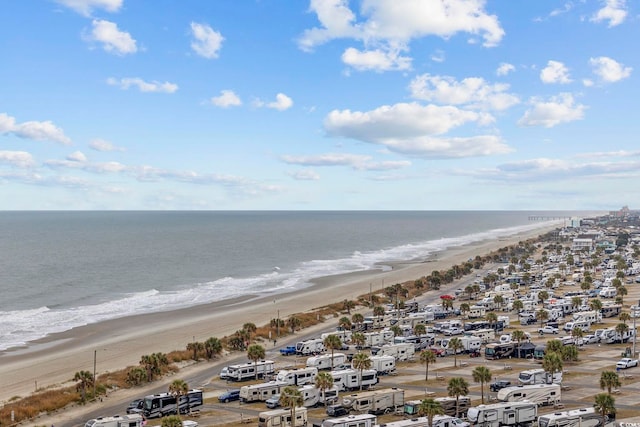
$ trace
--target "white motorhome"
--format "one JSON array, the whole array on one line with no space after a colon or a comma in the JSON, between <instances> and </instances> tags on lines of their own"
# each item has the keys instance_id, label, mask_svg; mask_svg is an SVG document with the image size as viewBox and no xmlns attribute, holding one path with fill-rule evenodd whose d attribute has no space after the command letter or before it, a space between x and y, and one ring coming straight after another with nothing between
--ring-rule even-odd
<instances>
[{"instance_id":1,"label":"white motorhome","mask_svg":"<svg viewBox=\"0 0 640 427\"><path fill-rule=\"evenodd\" d=\"M561 386L558 384L535 384L533 385L526 385L506 387L498 391L497 395L497 399L503 402L515 402L527 400L527 401L538 404L539 406L548 405L554 405L561 402Z\"/></svg>"},{"instance_id":2,"label":"white motorhome","mask_svg":"<svg viewBox=\"0 0 640 427\"><path fill-rule=\"evenodd\" d=\"M347 356L343 353L334 353L333 356L329 353L307 358L306 363L306 367L314 367L320 370L327 369L331 369L336 366L343 364L347 362Z\"/></svg>"},{"instance_id":3,"label":"white motorhome","mask_svg":"<svg viewBox=\"0 0 640 427\"><path fill-rule=\"evenodd\" d=\"M282 389L290 384L290 383L274 381L269 382L249 385L241 387L239 396L241 402L247 403L259 401L265 401L274 395L280 393Z\"/></svg>"},{"instance_id":4,"label":"white motorhome","mask_svg":"<svg viewBox=\"0 0 640 427\"><path fill-rule=\"evenodd\" d=\"M482 340L478 337L472 336L462 336L457 338L463 346L458 349L457 353L472 353L479 352L482 344ZM451 338L442 338L440 345L447 355L451 355L455 352L450 346Z\"/></svg>"},{"instance_id":5,"label":"white motorhome","mask_svg":"<svg viewBox=\"0 0 640 427\"><path fill-rule=\"evenodd\" d=\"M361 412L368 412L377 415L392 412L404 407L404 390L396 388L388 388L386 389L376 390L364 392L345 397L344 395L342 401L344 406L349 408L354 411Z\"/></svg>"},{"instance_id":6,"label":"white motorhome","mask_svg":"<svg viewBox=\"0 0 640 427\"><path fill-rule=\"evenodd\" d=\"M536 369L526 370L520 372L518 378L518 382L523 385L536 384L560 384L562 381L563 372L556 372L552 375L541 368Z\"/></svg>"},{"instance_id":7,"label":"white motorhome","mask_svg":"<svg viewBox=\"0 0 640 427\"><path fill-rule=\"evenodd\" d=\"M365 340L363 345L366 349L374 346L380 346L386 343L392 342L394 337L394 333L389 330L384 330L378 331L364 333Z\"/></svg>"},{"instance_id":8,"label":"white motorhome","mask_svg":"<svg viewBox=\"0 0 640 427\"><path fill-rule=\"evenodd\" d=\"M481 342L485 344L494 340L495 340L495 331L492 329L480 329L472 331L471 330L471 335L480 338Z\"/></svg>"},{"instance_id":9,"label":"white motorhome","mask_svg":"<svg viewBox=\"0 0 640 427\"><path fill-rule=\"evenodd\" d=\"M542 415L538 417L538 427L603 427L602 416L595 411L593 407L558 412ZM605 423L608 422L608 417L605 417Z\"/></svg>"},{"instance_id":10,"label":"white motorhome","mask_svg":"<svg viewBox=\"0 0 640 427\"><path fill-rule=\"evenodd\" d=\"M599 297L604 298L615 298L617 295L617 291L615 287L606 287L601 289L599 294L598 295Z\"/></svg>"},{"instance_id":11,"label":"white motorhome","mask_svg":"<svg viewBox=\"0 0 640 427\"><path fill-rule=\"evenodd\" d=\"M326 333L321 334L321 338L324 342L324 338L325 340L327 336L334 335L339 337L342 343L350 343L352 338L352 331L348 330L340 330L338 331L337 331Z\"/></svg>"},{"instance_id":12,"label":"white motorhome","mask_svg":"<svg viewBox=\"0 0 640 427\"><path fill-rule=\"evenodd\" d=\"M398 361L406 361L412 359L415 353L415 345L412 343L401 343L399 344L386 344L379 347L372 347L372 355L377 356L392 356Z\"/></svg>"},{"instance_id":13,"label":"white motorhome","mask_svg":"<svg viewBox=\"0 0 640 427\"><path fill-rule=\"evenodd\" d=\"M619 315L622 309L622 305L620 304L603 304L603 306L601 309L602 316L605 318L614 317Z\"/></svg>"},{"instance_id":14,"label":"white motorhome","mask_svg":"<svg viewBox=\"0 0 640 427\"><path fill-rule=\"evenodd\" d=\"M334 382L334 385L338 387L340 391L353 390L360 388L368 388L369 386L377 384L378 380L377 375L377 371L373 369L367 369L362 371L362 377L360 377L360 371L355 369L347 369L343 370L338 370L330 372Z\"/></svg>"},{"instance_id":15,"label":"white motorhome","mask_svg":"<svg viewBox=\"0 0 640 427\"><path fill-rule=\"evenodd\" d=\"M319 353L325 350L323 342L323 339L319 338L296 342L296 353L299 355L307 355Z\"/></svg>"},{"instance_id":16,"label":"white motorhome","mask_svg":"<svg viewBox=\"0 0 640 427\"><path fill-rule=\"evenodd\" d=\"M584 332L586 332L590 331L590 326L591 326L590 322L586 321L571 321L564 324L563 329L567 332L571 332L574 328L578 328Z\"/></svg>"},{"instance_id":17,"label":"white motorhome","mask_svg":"<svg viewBox=\"0 0 640 427\"><path fill-rule=\"evenodd\" d=\"M591 324L596 323L602 323L602 312L594 310L584 311L573 313L573 321L583 321L591 323Z\"/></svg>"},{"instance_id":18,"label":"white motorhome","mask_svg":"<svg viewBox=\"0 0 640 427\"><path fill-rule=\"evenodd\" d=\"M486 314L486 309L484 306L478 305L474 305L469 308L469 310L467 313L467 317L470 319L480 318L484 318Z\"/></svg>"},{"instance_id":19,"label":"white motorhome","mask_svg":"<svg viewBox=\"0 0 640 427\"><path fill-rule=\"evenodd\" d=\"M295 419L293 423L292 422L290 409L277 409L269 411L260 412L258 416L258 427L306 427L308 424L307 408L303 407L297 407L295 410Z\"/></svg>"},{"instance_id":20,"label":"white motorhome","mask_svg":"<svg viewBox=\"0 0 640 427\"><path fill-rule=\"evenodd\" d=\"M497 317L497 321L502 321L503 323L503 327L505 328L509 328L510 326L510 317L505 315L501 315Z\"/></svg>"},{"instance_id":21,"label":"white motorhome","mask_svg":"<svg viewBox=\"0 0 640 427\"><path fill-rule=\"evenodd\" d=\"M321 427L375 427L377 424L377 417L372 414L360 414L356 415L351 415L339 418L327 419L322 422Z\"/></svg>"},{"instance_id":22,"label":"white motorhome","mask_svg":"<svg viewBox=\"0 0 640 427\"><path fill-rule=\"evenodd\" d=\"M386 427L410 427L408 426L417 427L469 427L469 423L461 420L460 418L444 415L437 415L433 417L432 425L429 423L428 417L421 417L396 421L388 422L383 425Z\"/></svg>"},{"instance_id":23,"label":"white motorhome","mask_svg":"<svg viewBox=\"0 0 640 427\"><path fill-rule=\"evenodd\" d=\"M85 427L142 427L144 419L141 414L130 414L121 416L119 415L108 417L101 417L90 420L86 422Z\"/></svg>"},{"instance_id":24,"label":"white motorhome","mask_svg":"<svg viewBox=\"0 0 640 427\"><path fill-rule=\"evenodd\" d=\"M256 378L256 369L258 378L263 378L274 373L275 371L275 362L271 360L262 360L255 363L253 362L249 362L241 364L236 364L227 366L227 371L226 378L235 381L242 381Z\"/></svg>"},{"instance_id":25,"label":"white motorhome","mask_svg":"<svg viewBox=\"0 0 640 427\"><path fill-rule=\"evenodd\" d=\"M301 368L286 370L279 370L276 379L277 382L284 383L290 385L294 385L301 386L306 384L310 384L315 382L315 377L318 373L318 369L315 367L305 367Z\"/></svg>"},{"instance_id":26,"label":"white motorhome","mask_svg":"<svg viewBox=\"0 0 640 427\"><path fill-rule=\"evenodd\" d=\"M530 402L500 402L500 403L481 405L470 408L467 413L467 418L472 426L492 427L511 426L522 426L531 425L536 421L537 411L537 404Z\"/></svg>"},{"instance_id":27,"label":"white motorhome","mask_svg":"<svg viewBox=\"0 0 640 427\"><path fill-rule=\"evenodd\" d=\"M371 368L377 371L377 375L381 375L393 373L396 369L396 358L392 356L386 355L377 355L370 357L371 363Z\"/></svg>"},{"instance_id":28,"label":"white motorhome","mask_svg":"<svg viewBox=\"0 0 640 427\"><path fill-rule=\"evenodd\" d=\"M313 407L319 404L321 400L321 390L317 388L312 384L308 384L298 388L298 390L302 396L303 402L302 406L309 408L309 407Z\"/></svg>"}]
</instances>

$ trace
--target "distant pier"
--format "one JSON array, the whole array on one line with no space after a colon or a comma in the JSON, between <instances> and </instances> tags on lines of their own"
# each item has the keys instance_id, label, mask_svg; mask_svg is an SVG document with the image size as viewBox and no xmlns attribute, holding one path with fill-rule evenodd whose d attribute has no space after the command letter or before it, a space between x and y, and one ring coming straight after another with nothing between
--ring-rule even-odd
<instances>
[{"instance_id":1,"label":"distant pier","mask_svg":"<svg viewBox=\"0 0 640 427\"><path fill-rule=\"evenodd\" d=\"M528 216L528 220L531 221L541 221L560 220L569 220L573 217L567 216L558 216L538 215L530 215L532 216Z\"/></svg>"}]
</instances>

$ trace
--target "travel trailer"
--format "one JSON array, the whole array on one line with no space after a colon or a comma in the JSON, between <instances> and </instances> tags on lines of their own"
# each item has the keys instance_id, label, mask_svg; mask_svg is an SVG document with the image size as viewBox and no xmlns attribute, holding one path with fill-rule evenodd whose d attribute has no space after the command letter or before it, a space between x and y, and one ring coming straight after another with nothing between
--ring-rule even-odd
<instances>
[{"instance_id":1,"label":"travel trailer","mask_svg":"<svg viewBox=\"0 0 640 427\"><path fill-rule=\"evenodd\" d=\"M332 332L324 333L320 336L323 341L327 337L331 335L334 335L339 337L342 343L350 343L351 341L352 335L352 331L348 330L340 330Z\"/></svg>"},{"instance_id":2,"label":"travel trailer","mask_svg":"<svg viewBox=\"0 0 640 427\"><path fill-rule=\"evenodd\" d=\"M526 385L506 387L498 391L497 395L497 399L504 402L528 401L540 405L538 406L549 405L554 405L561 402L561 388L559 384L535 384L533 385Z\"/></svg>"},{"instance_id":3,"label":"travel trailer","mask_svg":"<svg viewBox=\"0 0 640 427\"><path fill-rule=\"evenodd\" d=\"M307 409L303 407L297 407L295 410L295 420L292 424L291 413L291 409L277 409L269 411L260 412L258 416L258 427L306 427L308 424L308 420Z\"/></svg>"},{"instance_id":4,"label":"travel trailer","mask_svg":"<svg viewBox=\"0 0 640 427\"><path fill-rule=\"evenodd\" d=\"M377 426L377 417L372 414L360 414L356 415L351 415L339 418L327 419L322 422L321 427L373 427Z\"/></svg>"},{"instance_id":5,"label":"travel trailer","mask_svg":"<svg viewBox=\"0 0 640 427\"><path fill-rule=\"evenodd\" d=\"M258 378L263 378L274 373L275 371L275 362L270 360L263 360L256 363L250 362L240 364L230 365L225 368L227 368L226 379L237 381L251 380L256 378L256 369Z\"/></svg>"},{"instance_id":6,"label":"travel trailer","mask_svg":"<svg viewBox=\"0 0 640 427\"><path fill-rule=\"evenodd\" d=\"M130 414L121 416L119 415L108 417L101 417L90 420L86 422L85 427L142 427L144 419L141 414Z\"/></svg>"},{"instance_id":7,"label":"travel trailer","mask_svg":"<svg viewBox=\"0 0 640 427\"><path fill-rule=\"evenodd\" d=\"M360 412L366 412L378 415L391 412L395 412L398 408L404 408L404 390L396 388L388 388L384 389L364 392L348 396L343 396L342 401L344 406L349 408L353 411Z\"/></svg>"},{"instance_id":8,"label":"travel trailer","mask_svg":"<svg viewBox=\"0 0 640 427\"><path fill-rule=\"evenodd\" d=\"M460 418L444 415L437 415L433 417L432 425L429 421L428 417L421 417L409 419L388 422L384 424L384 427L456 427L469 427L469 423L461 420Z\"/></svg>"},{"instance_id":9,"label":"travel trailer","mask_svg":"<svg viewBox=\"0 0 640 427\"><path fill-rule=\"evenodd\" d=\"M470 319L483 318L486 314L486 309L484 306L478 305L474 305L469 308L469 310L467 313L467 317Z\"/></svg>"},{"instance_id":10,"label":"travel trailer","mask_svg":"<svg viewBox=\"0 0 640 427\"><path fill-rule=\"evenodd\" d=\"M440 404L445 416L450 416L454 417L459 416L464 416L470 407L471 401L470 397L466 396L460 396L457 403L458 407L458 411L456 411L456 399L453 397L441 397L433 399ZM418 414L419 408L422 401L420 400L414 400L410 401L406 401L404 407L404 414L408 416L414 416Z\"/></svg>"},{"instance_id":11,"label":"travel trailer","mask_svg":"<svg viewBox=\"0 0 640 427\"><path fill-rule=\"evenodd\" d=\"M320 353L325 350L323 342L323 339L319 338L296 342L296 353L299 355L308 355Z\"/></svg>"},{"instance_id":12,"label":"travel trailer","mask_svg":"<svg viewBox=\"0 0 640 427\"><path fill-rule=\"evenodd\" d=\"M556 372L552 375L541 368L537 368L539 369L534 369L521 371L518 377L518 382L523 385L536 384L552 384L550 383L560 384L562 381L562 372Z\"/></svg>"},{"instance_id":13,"label":"travel trailer","mask_svg":"<svg viewBox=\"0 0 640 427\"><path fill-rule=\"evenodd\" d=\"M169 414L188 413L190 410L203 404L203 391L194 389L187 392L187 394L179 396L167 393L163 393L145 396L143 404L142 412L147 419L151 418L162 417Z\"/></svg>"},{"instance_id":14,"label":"travel trailer","mask_svg":"<svg viewBox=\"0 0 640 427\"><path fill-rule=\"evenodd\" d=\"M588 322L592 324L597 323L602 323L603 316L601 312L594 310L589 311L584 311L573 313L573 321L581 321Z\"/></svg>"},{"instance_id":15,"label":"travel trailer","mask_svg":"<svg viewBox=\"0 0 640 427\"><path fill-rule=\"evenodd\" d=\"M376 370L370 369L362 371L362 377L360 380L360 371L355 369L347 369L332 371L330 373L333 378L334 385L338 387L340 391L353 390L361 388L368 388L369 386L377 384L378 380Z\"/></svg>"},{"instance_id":16,"label":"travel trailer","mask_svg":"<svg viewBox=\"0 0 640 427\"><path fill-rule=\"evenodd\" d=\"M530 426L535 422L537 414L537 404L530 402L500 402L493 404L481 405L470 408L467 413L467 418L472 426L492 427L511 426Z\"/></svg>"},{"instance_id":17,"label":"travel trailer","mask_svg":"<svg viewBox=\"0 0 640 427\"><path fill-rule=\"evenodd\" d=\"M290 383L274 381L269 382L249 385L241 387L239 396L241 402L248 403L259 401L265 401L275 395L280 393Z\"/></svg>"},{"instance_id":18,"label":"travel trailer","mask_svg":"<svg viewBox=\"0 0 640 427\"><path fill-rule=\"evenodd\" d=\"M617 291L615 287L604 287L606 288L602 288L599 294L600 299L601 298L615 298L617 295Z\"/></svg>"},{"instance_id":19,"label":"travel trailer","mask_svg":"<svg viewBox=\"0 0 640 427\"><path fill-rule=\"evenodd\" d=\"M386 344L379 347L372 347L371 352L373 356L392 356L398 361L406 361L412 359L415 353L415 345L412 343L404 343L402 344Z\"/></svg>"},{"instance_id":20,"label":"travel trailer","mask_svg":"<svg viewBox=\"0 0 640 427\"><path fill-rule=\"evenodd\" d=\"M300 368L288 370L280 370L276 377L276 381L284 384L301 386L306 384L310 384L315 382L315 377L318 373L318 369L315 367L303 367L305 368Z\"/></svg>"},{"instance_id":21,"label":"travel trailer","mask_svg":"<svg viewBox=\"0 0 640 427\"><path fill-rule=\"evenodd\" d=\"M604 427L602 421L602 416L591 407L559 412L542 415L538 417L538 427ZM609 421L607 416L605 418L605 424Z\"/></svg>"},{"instance_id":22,"label":"travel trailer","mask_svg":"<svg viewBox=\"0 0 640 427\"><path fill-rule=\"evenodd\" d=\"M364 333L365 341L363 347L368 348L375 346L380 346L392 342L394 337L394 333L390 330L384 329L385 330Z\"/></svg>"},{"instance_id":23,"label":"travel trailer","mask_svg":"<svg viewBox=\"0 0 640 427\"><path fill-rule=\"evenodd\" d=\"M590 326L591 326L590 322L586 321L571 321L564 324L563 329L567 332L571 332L574 328L578 328L582 330L583 332L587 332L590 331Z\"/></svg>"},{"instance_id":24,"label":"travel trailer","mask_svg":"<svg viewBox=\"0 0 640 427\"><path fill-rule=\"evenodd\" d=\"M329 353L316 356L309 357L306 361L306 367L313 367L318 370L331 369L336 366L338 366L347 362L347 356L343 353L334 353L333 356Z\"/></svg>"},{"instance_id":25,"label":"travel trailer","mask_svg":"<svg viewBox=\"0 0 640 427\"><path fill-rule=\"evenodd\" d=\"M479 330L475 330L471 331L471 335L480 338L481 342L485 344L490 342L494 340L495 338L495 331L492 329L477 329Z\"/></svg>"},{"instance_id":26,"label":"travel trailer","mask_svg":"<svg viewBox=\"0 0 640 427\"><path fill-rule=\"evenodd\" d=\"M601 309L602 317L606 318L618 316L621 312L622 308L621 304L607 304L609 305L604 305Z\"/></svg>"},{"instance_id":27,"label":"travel trailer","mask_svg":"<svg viewBox=\"0 0 640 427\"><path fill-rule=\"evenodd\" d=\"M482 341L480 338L472 336L462 336L458 338L462 346L457 352L458 354L463 353L476 353L480 351L482 343ZM450 355L454 354L454 350L449 345L451 338L443 338L441 341L441 347L445 352L446 355Z\"/></svg>"},{"instance_id":28,"label":"travel trailer","mask_svg":"<svg viewBox=\"0 0 640 427\"><path fill-rule=\"evenodd\" d=\"M395 357L386 355L379 356L370 356L371 364L371 368L375 370L379 376L380 375L389 374L395 372L396 368L396 361Z\"/></svg>"}]
</instances>

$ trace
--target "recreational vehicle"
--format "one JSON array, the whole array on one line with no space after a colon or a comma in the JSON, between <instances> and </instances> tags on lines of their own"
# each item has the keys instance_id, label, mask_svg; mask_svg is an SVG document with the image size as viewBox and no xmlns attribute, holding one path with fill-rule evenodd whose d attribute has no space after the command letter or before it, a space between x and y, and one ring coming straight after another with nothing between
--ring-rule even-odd
<instances>
[{"instance_id":1,"label":"recreational vehicle","mask_svg":"<svg viewBox=\"0 0 640 427\"><path fill-rule=\"evenodd\" d=\"M295 410L295 420L293 423L291 418L292 412L290 409L277 409L269 411L260 412L258 416L258 427L306 427L308 423L307 409L303 407L297 407Z\"/></svg>"},{"instance_id":2,"label":"recreational vehicle","mask_svg":"<svg viewBox=\"0 0 640 427\"><path fill-rule=\"evenodd\" d=\"M388 422L384 424L384 427L456 427L469 427L470 423L462 421L460 418L444 415L434 415L431 425L429 422L428 417L421 417L409 419Z\"/></svg>"},{"instance_id":3,"label":"recreational vehicle","mask_svg":"<svg viewBox=\"0 0 640 427\"><path fill-rule=\"evenodd\" d=\"M360 371L355 369L347 369L332 371L330 373L333 378L334 385L338 387L340 391L353 390L360 388L368 388L369 386L377 384L378 380L376 370L372 369L362 370L362 378L360 375Z\"/></svg>"},{"instance_id":4,"label":"recreational vehicle","mask_svg":"<svg viewBox=\"0 0 640 427\"><path fill-rule=\"evenodd\" d=\"M347 356L343 353L336 353L332 354L328 353L329 354L323 354L307 358L306 363L306 367L314 367L318 370L331 369L336 366L343 364L347 362Z\"/></svg>"},{"instance_id":5,"label":"recreational vehicle","mask_svg":"<svg viewBox=\"0 0 640 427\"><path fill-rule=\"evenodd\" d=\"M315 381L315 377L318 373L318 369L315 367L303 367L305 368L300 368L288 370L279 370L275 380L280 383L284 383L290 385L294 385L301 386L307 384L313 383Z\"/></svg>"},{"instance_id":6,"label":"recreational vehicle","mask_svg":"<svg viewBox=\"0 0 640 427\"><path fill-rule=\"evenodd\" d=\"M158 417L162 417L168 414L188 413L190 410L203 404L203 392L200 390L189 390L185 395L177 396L172 394L166 393L157 394L145 396L143 406L142 412L147 419Z\"/></svg>"},{"instance_id":7,"label":"recreational vehicle","mask_svg":"<svg viewBox=\"0 0 640 427\"><path fill-rule=\"evenodd\" d=\"M477 329L479 330L475 330L471 331L471 336L474 336L480 338L481 342L485 344L490 342L494 340L495 338L495 331L492 329Z\"/></svg>"},{"instance_id":8,"label":"recreational vehicle","mask_svg":"<svg viewBox=\"0 0 640 427\"><path fill-rule=\"evenodd\" d=\"M467 412L471 403L471 399L467 396L460 396L457 403L458 407L456 411L456 399L453 397L441 397L433 399L440 404L445 416L449 416L453 417L458 416L464 416ZM418 414L420 405L422 401L420 400L414 400L410 401L406 401L404 407L404 414L408 416L414 416ZM458 412L458 415L455 413Z\"/></svg>"},{"instance_id":9,"label":"recreational vehicle","mask_svg":"<svg viewBox=\"0 0 640 427\"><path fill-rule=\"evenodd\" d=\"M319 338L296 342L296 353L299 355L308 355L320 353L325 350L323 342L323 339Z\"/></svg>"},{"instance_id":10,"label":"recreational vehicle","mask_svg":"<svg viewBox=\"0 0 640 427\"><path fill-rule=\"evenodd\" d=\"M584 408L559 412L542 415L538 417L538 427L603 427L602 416L595 411L593 407ZM605 423L608 422L608 417L605 417Z\"/></svg>"},{"instance_id":11,"label":"recreational vehicle","mask_svg":"<svg viewBox=\"0 0 640 427\"><path fill-rule=\"evenodd\" d=\"M90 420L86 422L85 427L142 427L144 419L141 414L130 414L121 416L119 415L108 417L101 417Z\"/></svg>"},{"instance_id":12,"label":"recreational vehicle","mask_svg":"<svg viewBox=\"0 0 640 427\"><path fill-rule=\"evenodd\" d=\"M497 395L497 399L504 402L508 402L527 401L538 404L539 406L548 405L553 405L559 403L561 399L561 388L559 384L535 384L533 385L526 385L506 387L498 391Z\"/></svg>"},{"instance_id":13,"label":"recreational vehicle","mask_svg":"<svg viewBox=\"0 0 640 427\"><path fill-rule=\"evenodd\" d=\"M494 359L498 359L511 357L515 355L515 351L518 343L512 342L508 343L490 343L485 346L485 358L490 360Z\"/></svg>"},{"instance_id":14,"label":"recreational vehicle","mask_svg":"<svg viewBox=\"0 0 640 427\"><path fill-rule=\"evenodd\" d=\"M602 312L594 310L589 311L585 311L577 312L573 314L573 321L583 321L591 323L591 324L596 323L601 323L603 318Z\"/></svg>"},{"instance_id":15,"label":"recreational vehicle","mask_svg":"<svg viewBox=\"0 0 640 427\"><path fill-rule=\"evenodd\" d=\"M559 384L562 382L562 372L555 372L552 377L551 373L547 372L541 368L536 369L526 370L520 372L518 378L518 382L523 385L536 384L552 384L550 383Z\"/></svg>"},{"instance_id":16,"label":"recreational vehicle","mask_svg":"<svg viewBox=\"0 0 640 427\"><path fill-rule=\"evenodd\" d=\"M392 356L398 361L406 361L412 359L414 355L415 351L415 345L412 343L404 343L402 344L386 344L379 347L372 347L371 351L372 355L377 356Z\"/></svg>"},{"instance_id":17,"label":"recreational vehicle","mask_svg":"<svg viewBox=\"0 0 640 427\"><path fill-rule=\"evenodd\" d=\"M348 330L340 330L338 331L330 332L321 334L321 339L324 341L328 336L333 335L338 336L340 339L342 343L350 343L351 341L352 335L352 331Z\"/></svg>"},{"instance_id":18,"label":"recreational vehicle","mask_svg":"<svg viewBox=\"0 0 640 427\"><path fill-rule=\"evenodd\" d=\"M358 415L351 415L343 417L331 419L324 420L321 425L321 427L373 427L377 425L377 416L370 414L360 414Z\"/></svg>"},{"instance_id":19,"label":"recreational vehicle","mask_svg":"<svg viewBox=\"0 0 640 427\"><path fill-rule=\"evenodd\" d=\"M531 426L536 421L537 411L537 404L530 402L500 402L500 403L481 405L470 408L467 413L467 418L472 426L492 427L511 426Z\"/></svg>"},{"instance_id":20,"label":"recreational vehicle","mask_svg":"<svg viewBox=\"0 0 640 427\"><path fill-rule=\"evenodd\" d=\"M389 374L395 371L396 367L396 359L392 356L383 355L381 356L370 356L371 364L371 368L375 370L379 376L380 375Z\"/></svg>"},{"instance_id":21,"label":"recreational vehicle","mask_svg":"<svg viewBox=\"0 0 640 427\"><path fill-rule=\"evenodd\" d=\"M263 378L274 373L275 371L275 362L270 360L262 360L255 363L251 362L240 364L231 365L226 367L227 368L226 379L237 381L241 381L255 379L256 377Z\"/></svg>"},{"instance_id":22,"label":"recreational vehicle","mask_svg":"<svg viewBox=\"0 0 640 427\"><path fill-rule=\"evenodd\" d=\"M354 411L361 412L366 412L378 415L386 413L393 412L399 408L403 408L404 404L404 389L395 388L384 389L364 392L346 397L343 396L342 402L344 406L349 408Z\"/></svg>"},{"instance_id":23,"label":"recreational vehicle","mask_svg":"<svg viewBox=\"0 0 640 427\"><path fill-rule=\"evenodd\" d=\"M609 305L604 305L601 309L602 317L606 318L618 316L621 312L622 308L621 304L607 304Z\"/></svg>"},{"instance_id":24,"label":"recreational vehicle","mask_svg":"<svg viewBox=\"0 0 640 427\"><path fill-rule=\"evenodd\" d=\"M280 393L290 383L274 381L269 382L249 385L240 388L239 400L242 402L247 403L259 401L265 401L275 395Z\"/></svg>"}]
</instances>

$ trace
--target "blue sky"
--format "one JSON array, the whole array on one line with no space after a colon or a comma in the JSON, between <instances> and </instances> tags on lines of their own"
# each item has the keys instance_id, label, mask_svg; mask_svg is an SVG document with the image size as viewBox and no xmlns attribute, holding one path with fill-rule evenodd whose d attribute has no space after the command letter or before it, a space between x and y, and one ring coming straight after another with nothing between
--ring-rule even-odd
<instances>
[{"instance_id":1,"label":"blue sky","mask_svg":"<svg viewBox=\"0 0 640 427\"><path fill-rule=\"evenodd\" d=\"M565 209L570 210L640 208L639 71L640 10L637 3L620 0L545 1L537 0L217 0L213 1L33 0L5 2L0 22L0 209L187 209L390 209Z\"/></svg>"}]
</instances>

